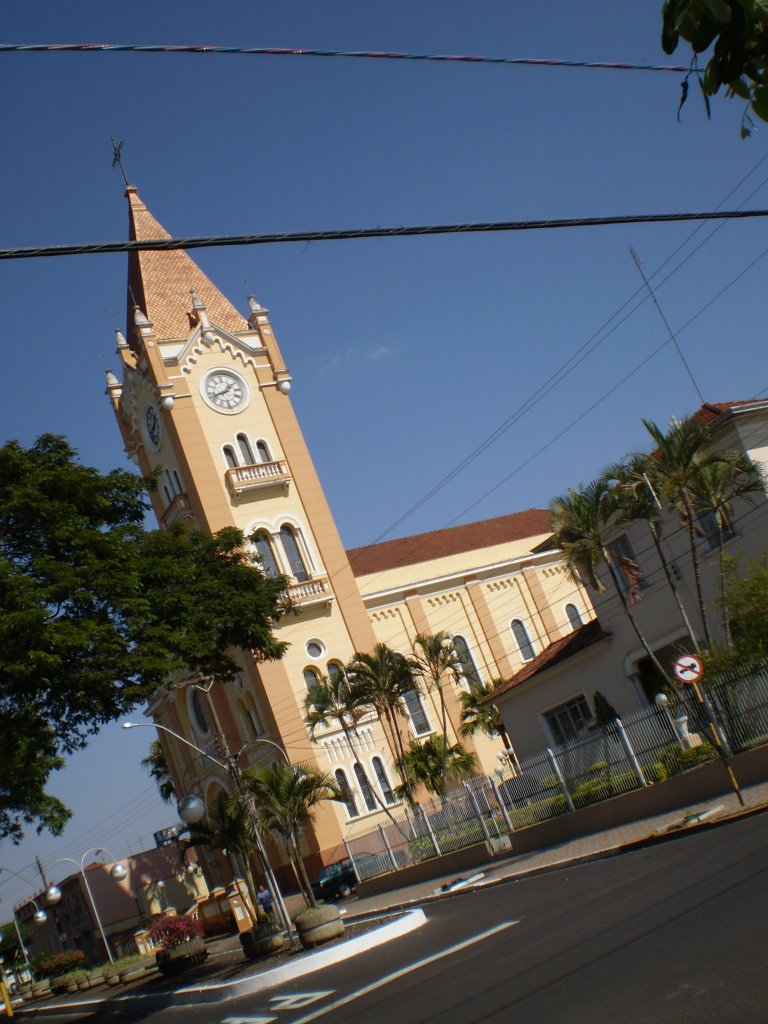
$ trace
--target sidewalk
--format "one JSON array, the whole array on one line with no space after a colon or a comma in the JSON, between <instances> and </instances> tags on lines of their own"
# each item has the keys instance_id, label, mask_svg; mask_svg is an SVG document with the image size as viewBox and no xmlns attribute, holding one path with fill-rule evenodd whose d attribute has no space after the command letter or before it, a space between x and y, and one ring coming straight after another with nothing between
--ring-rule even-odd
<instances>
[{"instance_id":1,"label":"sidewalk","mask_svg":"<svg viewBox=\"0 0 768 1024\"><path fill-rule=\"evenodd\" d=\"M431 902L492 885L631 850L653 842L665 841L693 830L713 828L744 815L768 810L768 781L742 790L745 805L743 809L733 793L685 808L596 833L537 852L493 858L460 880L454 875L437 875L430 880L364 898L352 897L338 904L349 924L403 910L412 912L368 931L363 935L306 953L276 967L268 961L251 965L243 959L238 936L231 936L210 942L205 978L180 977L176 983L144 981L117 994L108 989L85 997L58 998L29 1004L31 1012L43 1013L67 1006L92 1007L107 1001L158 1001L165 1005L183 1005L190 1002L224 1002L233 998L264 991L385 942L397 938L425 922L418 908ZM19 1004L15 1011L25 1012Z\"/></svg>"}]
</instances>

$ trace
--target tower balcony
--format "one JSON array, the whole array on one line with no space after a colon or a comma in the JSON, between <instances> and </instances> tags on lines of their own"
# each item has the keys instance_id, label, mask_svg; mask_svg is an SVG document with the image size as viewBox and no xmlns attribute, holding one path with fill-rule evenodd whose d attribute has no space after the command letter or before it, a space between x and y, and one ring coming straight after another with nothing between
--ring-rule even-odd
<instances>
[{"instance_id":1,"label":"tower balcony","mask_svg":"<svg viewBox=\"0 0 768 1024\"><path fill-rule=\"evenodd\" d=\"M237 498L244 494L269 487L279 485L287 489L291 480L287 464L284 460L268 462L229 468L226 472L226 480L227 486L232 496Z\"/></svg>"},{"instance_id":2,"label":"tower balcony","mask_svg":"<svg viewBox=\"0 0 768 1024\"><path fill-rule=\"evenodd\" d=\"M189 499L187 493L182 493L176 495L160 517L161 526L167 527L176 522L183 519L191 519L193 514L190 505Z\"/></svg>"},{"instance_id":3,"label":"tower balcony","mask_svg":"<svg viewBox=\"0 0 768 1024\"><path fill-rule=\"evenodd\" d=\"M320 605L330 605L334 599L328 578L324 576L288 586L284 592L285 596L294 608L298 610Z\"/></svg>"}]
</instances>

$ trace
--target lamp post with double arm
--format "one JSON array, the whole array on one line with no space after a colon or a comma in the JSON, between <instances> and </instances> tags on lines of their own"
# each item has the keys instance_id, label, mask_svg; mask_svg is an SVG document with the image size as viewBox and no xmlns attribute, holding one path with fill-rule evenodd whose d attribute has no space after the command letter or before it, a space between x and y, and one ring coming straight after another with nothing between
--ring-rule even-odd
<instances>
[{"instance_id":1,"label":"lamp post with double arm","mask_svg":"<svg viewBox=\"0 0 768 1024\"><path fill-rule=\"evenodd\" d=\"M107 854L110 858L111 867L109 873L111 878L118 882L123 880L127 875L127 869L124 864L115 861L114 857L108 851L101 847L96 847L84 852L79 862L72 858L62 857L53 862L53 866L59 863L68 862L73 864L79 868L90 903L102 940L110 962L114 963L114 958L97 907L93 893L84 868L85 858L91 854Z\"/></svg>"},{"instance_id":2,"label":"lamp post with double arm","mask_svg":"<svg viewBox=\"0 0 768 1024\"><path fill-rule=\"evenodd\" d=\"M240 758L247 748L259 743L269 745L278 750L290 765L290 760L284 748L274 741L258 738L249 741L241 747L237 753L230 755L224 760L199 747L172 729L156 723L136 723L124 722L121 728L128 729L142 727L153 728L169 734L201 756L225 771L235 791L243 802L246 809L251 818L255 820L255 815L243 786L240 765ZM261 836L258 823L254 820L256 843L256 847L266 875L270 891L271 891L283 925L290 938L291 934L291 923L283 897L267 855ZM186 795L179 798L177 809L180 817L186 824L193 825L199 823L206 814L205 802L198 796Z\"/></svg>"}]
</instances>

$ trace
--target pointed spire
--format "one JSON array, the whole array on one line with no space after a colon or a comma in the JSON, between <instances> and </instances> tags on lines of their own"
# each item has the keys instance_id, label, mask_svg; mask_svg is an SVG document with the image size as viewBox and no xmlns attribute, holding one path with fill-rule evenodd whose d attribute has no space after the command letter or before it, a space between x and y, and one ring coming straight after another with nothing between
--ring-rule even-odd
<instances>
[{"instance_id":1,"label":"pointed spire","mask_svg":"<svg viewBox=\"0 0 768 1024\"><path fill-rule=\"evenodd\" d=\"M127 343L125 338L121 331L118 328L115 332L118 351L119 350L127 347Z\"/></svg>"},{"instance_id":2,"label":"pointed spire","mask_svg":"<svg viewBox=\"0 0 768 1024\"><path fill-rule=\"evenodd\" d=\"M170 250L166 251L134 252L129 253L128 298L128 323L132 325L133 310L137 306L144 310L159 341L186 338L194 325L190 307L190 292L194 292L193 305L196 300L207 312L211 322L228 331L240 333L249 329L245 319L213 284L184 250ZM129 236L131 240L170 239L170 235L151 214L140 198L136 186L128 185L125 192L129 205Z\"/></svg>"},{"instance_id":3,"label":"pointed spire","mask_svg":"<svg viewBox=\"0 0 768 1024\"><path fill-rule=\"evenodd\" d=\"M107 388L110 390L116 387L121 386L119 380L115 374L110 370L106 370L106 374Z\"/></svg>"}]
</instances>

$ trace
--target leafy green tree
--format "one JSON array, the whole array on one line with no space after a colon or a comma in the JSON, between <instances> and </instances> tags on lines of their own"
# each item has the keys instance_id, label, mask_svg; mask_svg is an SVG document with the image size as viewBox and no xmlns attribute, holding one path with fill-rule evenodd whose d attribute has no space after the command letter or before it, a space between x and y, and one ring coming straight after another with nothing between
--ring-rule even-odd
<instances>
[{"instance_id":1,"label":"leafy green tree","mask_svg":"<svg viewBox=\"0 0 768 1024\"><path fill-rule=\"evenodd\" d=\"M424 741L412 740L402 759L402 770L407 774L413 785L420 783L431 793L443 798L446 796L448 782L457 781L477 773L478 763L476 755L470 752L460 743L446 746L441 735L431 735Z\"/></svg>"},{"instance_id":2,"label":"leafy green tree","mask_svg":"<svg viewBox=\"0 0 768 1024\"><path fill-rule=\"evenodd\" d=\"M147 769L152 779L156 782L161 799L168 803L175 799L175 791L173 782L161 743L157 739L151 742L149 754L141 762L142 767Z\"/></svg>"},{"instance_id":3,"label":"leafy green tree","mask_svg":"<svg viewBox=\"0 0 768 1024\"><path fill-rule=\"evenodd\" d=\"M44 434L28 449L13 441L0 447L0 836L18 841L29 823L59 834L70 814L63 804L44 792L50 774L63 764L63 756L86 745L89 736L142 701L173 673L186 670L229 680L237 671L232 648L253 650L263 657L280 657L285 647L272 634L272 625L283 610L281 594L286 581L265 578L240 531L228 528L213 536L177 525L167 530L145 531L143 522L147 509L146 488L154 484L119 470L104 474L79 462L75 451L61 437Z\"/></svg>"},{"instance_id":4,"label":"leafy green tree","mask_svg":"<svg viewBox=\"0 0 768 1024\"><path fill-rule=\"evenodd\" d=\"M16 928L12 919L0 924L0 955L6 965L11 966L24 963L24 957ZM28 941L27 929L22 925L18 925L26 945Z\"/></svg>"},{"instance_id":5,"label":"leafy green tree","mask_svg":"<svg viewBox=\"0 0 768 1024\"><path fill-rule=\"evenodd\" d=\"M713 48L700 81L705 96L715 95L723 86L728 96L738 96L749 103L742 122L742 138L750 135L755 126L748 115L749 108L761 120L768 122L768 4L765 0L666 0L662 8L662 47L669 55L675 51L681 38L690 43L694 56L691 69L696 69L696 56ZM681 105L688 94L686 77Z\"/></svg>"},{"instance_id":6,"label":"leafy green tree","mask_svg":"<svg viewBox=\"0 0 768 1024\"><path fill-rule=\"evenodd\" d=\"M725 587L727 607L731 622L731 644L716 645L705 659L705 683L709 682L719 674L762 666L768 663L768 576L768 554L755 561L742 574L735 559L725 559Z\"/></svg>"},{"instance_id":7,"label":"leafy green tree","mask_svg":"<svg viewBox=\"0 0 768 1024\"><path fill-rule=\"evenodd\" d=\"M343 800L343 796L331 778L311 763L288 764L282 761L274 768L251 766L245 769L242 774L244 788L252 795L263 826L280 837L284 844L300 888L309 906L313 907L317 905L301 854L301 839L312 820L316 808L324 799Z\"/></svg>"}]
</instances>

